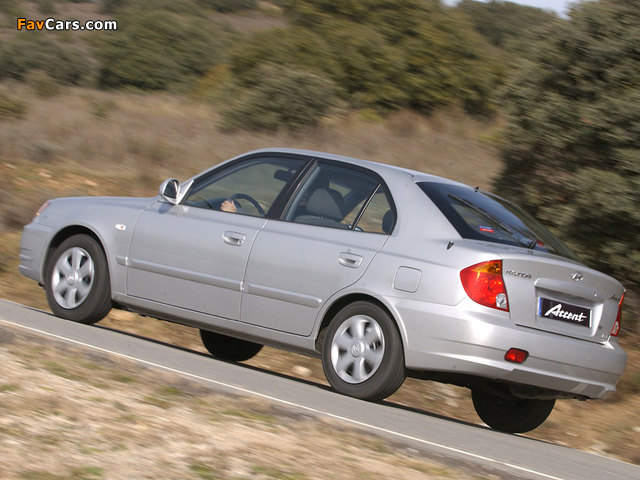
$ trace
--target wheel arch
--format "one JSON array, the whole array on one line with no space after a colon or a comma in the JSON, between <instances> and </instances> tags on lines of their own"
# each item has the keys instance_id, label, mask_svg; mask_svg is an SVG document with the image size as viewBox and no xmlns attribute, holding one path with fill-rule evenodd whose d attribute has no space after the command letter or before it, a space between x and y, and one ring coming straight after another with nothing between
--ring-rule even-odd
<instances>
[{"instance_id":1,"label":"wheel arch","mask_svg":"<svg viewBox=\"0 0 640 480\"><path fill-rule=\"evenodd\" d=\"M392 320L401 338L403 349L405 348L405 340L403 331L397 317L393 312L386 304L370 294L362 293L350 293L335 300L325 311L316 336L314 348L319 355L322 351L322 347L327 329L331 321L338 312L346 306L357 301L365 301L373 304L384 310Z\"/></svg>"},{"instance_id":2,"label":"wheel arch","mask_svg":"<svg viewBox=\"0 0 640 480\"><path fill-rule=\"evenodd\" d=\"M43 279L43 283L46 283L46 276L47 266L54 251L68 238L74 235L81 234L85 234L93 238L104 252L109 272L111 270L111 266L109 260L103 241L94 231L87 227L82 225L71 225L62 229L54 235L47 248L46 253L41 266L41 278Z\"/></svg>"}]
</instances>

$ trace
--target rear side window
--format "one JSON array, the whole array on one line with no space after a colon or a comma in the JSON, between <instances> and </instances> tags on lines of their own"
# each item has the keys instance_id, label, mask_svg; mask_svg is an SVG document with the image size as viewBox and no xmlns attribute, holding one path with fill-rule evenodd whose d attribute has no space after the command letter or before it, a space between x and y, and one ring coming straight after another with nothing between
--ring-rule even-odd
<instances>
[{"instance_id":1,"label":"rear side window","mask_svg":"<svg viewBox=\"0 0 640 480\"><path fill-rule=\"evenodd\" d=\"M390 234L393 228L395 221L395 215L389 200L389 195L383 185L380 186L369 202L361 216L355 229L367 232Z\"/></svg>"},{"instance_id":2,"label":"rear side window","mask_svg":"<svg viewBox=\"0 0 640 480\"><path fill-rule=\"evenodd\" d=\"M554 236L534 218L512 203L495 195L466 186L434 182L420 182L419 186L423 190L442 212L453 226L463 238L473 239L518 246L545 251L577 261L579 260L575 253Z\"/></svg>"}]
</instances>

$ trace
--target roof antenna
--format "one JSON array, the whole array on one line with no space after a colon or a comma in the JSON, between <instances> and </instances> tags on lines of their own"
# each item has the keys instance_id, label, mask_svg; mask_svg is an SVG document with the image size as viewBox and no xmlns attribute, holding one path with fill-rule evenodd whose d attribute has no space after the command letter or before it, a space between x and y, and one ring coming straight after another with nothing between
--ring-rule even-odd
<instances>
[{"instance_id":1,"label":"roof antenna","mask_svg":"<svg viewBox=\"0 0 640 480\"><path fill-rule=\"evenodd\" d=\"M479 190L479 186L476 186L474 189L475 192L477 193Z\"/></svg>"}]
</instances>

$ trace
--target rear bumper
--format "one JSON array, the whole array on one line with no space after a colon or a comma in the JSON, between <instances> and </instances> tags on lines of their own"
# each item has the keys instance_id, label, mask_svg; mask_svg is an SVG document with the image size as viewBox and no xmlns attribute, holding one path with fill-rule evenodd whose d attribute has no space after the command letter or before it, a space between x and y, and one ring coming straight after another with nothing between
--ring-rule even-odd
<instances>
[{"instance_id":1,"label":"rear bumper","mask_svg":"<svg viewBox=\"0 0 640 480\"><path fill-rule=\"evenodd\" d=\"M20 259L19 270L23 275L36 281L41 284L43 283L44 265L46 251L54 231L50 228L39 224L31 223L24 227L21 239L20 250Z\"/></svg>"},{"instance_id":2,"label":"rear bumper","mask_svg":"<svg viewBox=\"0 0 640 480\"><path fill-rule=\"evenodd\" d=\"M397 310L402 320L405 342L405 359L407 368L418 371L432 371L477 376L497 381L526 385L591 398L602 398L615 391L615 386L626 365L627 355L617 342L595 343L514 325L508 314L500 312L484 312L477 309L465 310L463 304L453 307L405 301ZM529 351L529 356L523 364L508 363L504 358L505 354L511 347Z\"/></svg>"}]
</instances>

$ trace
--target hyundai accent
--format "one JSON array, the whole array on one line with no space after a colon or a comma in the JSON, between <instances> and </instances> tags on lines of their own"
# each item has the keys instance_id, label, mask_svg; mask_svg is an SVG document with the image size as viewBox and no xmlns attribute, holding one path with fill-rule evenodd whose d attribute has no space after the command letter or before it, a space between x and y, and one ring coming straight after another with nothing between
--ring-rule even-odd
<instances>
[{"instance_id":1,"label":"hyundai accent","mask_svg":"<svg viewBox=\"0 0 640 480\"><path fill-rule=\"evenodd\" d=\"M59 317L88 324L99 321L114 307L198 328L205 348L215 357L235 361L250 359L264 344L320 357L326 377L336 392L376 402L393 394L408 376L469 387L477 414L489 427L508 432L527 432L545 422L557 399L595 399L611 394L626 365L626 355L618 344L624 288L617 280L584 265L572 251L523 210L496 195L440 177L381 164L323 153L288 149L268 149L243 154L180 183L176 178L164 181L156 198L61 198L47 201L23 232L19 271L44 287L51 310Z\"/></svg>"}]
</instances>

